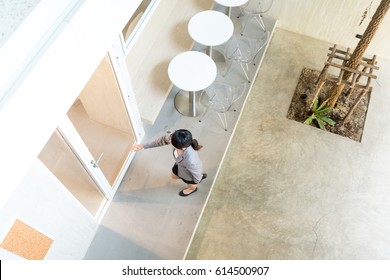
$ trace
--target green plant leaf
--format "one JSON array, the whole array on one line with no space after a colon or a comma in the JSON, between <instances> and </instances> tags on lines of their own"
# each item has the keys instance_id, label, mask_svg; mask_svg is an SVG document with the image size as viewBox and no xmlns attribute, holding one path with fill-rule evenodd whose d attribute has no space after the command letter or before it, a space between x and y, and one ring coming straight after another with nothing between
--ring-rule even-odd
<instances>
[{"instance_id":1,"label":"green plant leaf","mask_svg":"<svg viewBox=\"0 0 390 280\"><path fill-rule=\"evenodd\" d=\"M309 124L310 125L312 123L313 119L313 115L309 117L305 120L304 124Z\"/></svg>"},{"instance_id":2,"label":"green plant leaf","mask_svg":"<svg viewBox=\"0 0 390 280\"><path fill-rule=\"evenodd\" d=\"M317 111L318 105L318 99L317 97L314 101L313 108L313 112Z\"/></svg>"},{"instance_id":3,"label":"green plant leaf","mask_svg":"<svg viewBox=\"0 0 390 280\"><path fill-rule=\"evenodd\" d=\"M304 123L306 124L310 124L315 120L320 128L323 130L327 130L325 128L325 123L329 124L330 125L335 125L333 124L337 123L327 116L327 114L333 111L333 108L329 107L325 107L328 101L328 99L322 102L320 106L318 106L318 102L319 102L318 98L316 98L313 104L312 115L305 120Z\"/></svg>"},{"instance_id":4,"label":"green plant leaf","mask_svg":"<svg viewBox=\"0 0 390 280\"><path fill-rule=\"evenodd\" d=\"M324 109L318 110L317 109L316 114L325 114L330 112L334 109L328 107L326 108L322 108Z\"/></svg>"},{"instance_id":5,"label":"green plant leaf","mask_svg":"<svg viewBox=\"0 0 390 280\"><path fill-rule=\"evenodd\" d=\"M327 116L323 116L322 115L321 120L324 121L330 125L334 125L336 122L328 117Z\"/></svg>"},{"instance_id":6,"label":"green plant leaf","mask_svg":"<svg viewBox=\"0 0 390 280\"><path fill-rule=\"evenodd\" d=\"M326 100L322 102L320 106L318 107L316 111L318 111L325 107L326 103L327 105L328 99L326 99Z\"/></svg>"},{"instance_id":7,"label":"green plant leaf","mask_svg":"<svg viewBox=\"0 0 390 280\"><path fill-rule=\"evenodd\" d=\"M325 126L323 120L318 118L316 118L316 120L319 126L322 130L325 130Z\"/></svg>"}]
</instances>

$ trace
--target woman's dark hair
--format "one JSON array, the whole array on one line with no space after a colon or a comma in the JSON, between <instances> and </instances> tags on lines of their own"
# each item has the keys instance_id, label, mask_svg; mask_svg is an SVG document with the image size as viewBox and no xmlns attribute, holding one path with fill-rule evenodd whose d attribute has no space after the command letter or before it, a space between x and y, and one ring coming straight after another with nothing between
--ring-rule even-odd
<instances>
[{"instance_id":1,"label":"woman's dark hair","mask_svg":"<svg viewBox=\"0 0 390 280\"><path fill-rule=\"evenodd\" d=\"M202 148L202 146L198 144L197 140L192 138L192 136L191 132L185 129L180 129L171 134L171 142L174 147L180 149L186 148L190 146L191 145L194 150L198 150Z\"/></svg>"}]
</instances>

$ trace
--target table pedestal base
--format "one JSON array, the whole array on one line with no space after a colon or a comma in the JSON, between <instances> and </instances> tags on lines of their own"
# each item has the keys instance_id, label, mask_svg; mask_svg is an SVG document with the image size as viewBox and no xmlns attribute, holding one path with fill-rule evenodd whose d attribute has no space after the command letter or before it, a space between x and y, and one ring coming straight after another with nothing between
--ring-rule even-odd
<instances>
[{"instance_id":1,"label":"table pedestal base","mask_svg":"<svg viewBox=\"0 0 390 280\"><path fill-rule=\"evenodd\" d=\"M206 108L200 102L200 98L201 94L196 92L180 91L176 94L176 95L174 99L174 103L176 110L180 113L185 116L194 117L199 116L205 112Z\"/></svg>"}]
</instances>

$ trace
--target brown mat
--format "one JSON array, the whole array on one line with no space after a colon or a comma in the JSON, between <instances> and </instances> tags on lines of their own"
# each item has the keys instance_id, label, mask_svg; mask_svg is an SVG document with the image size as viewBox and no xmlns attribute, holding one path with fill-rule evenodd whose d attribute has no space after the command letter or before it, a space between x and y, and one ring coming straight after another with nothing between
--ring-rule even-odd
<instances>
[{"instance_id":1,"label":"brown mat","mask_svg":"<svg viewBox=\"0 0 390 280\"><path fill-rule=\"evenodd\" d=\"M53 242L53 240L48 237L30 226L17 219L14 223L10 230L7 234L0 246L5 249L15 254L30 260L43 260Z\"/></svg>"}]
</instances>

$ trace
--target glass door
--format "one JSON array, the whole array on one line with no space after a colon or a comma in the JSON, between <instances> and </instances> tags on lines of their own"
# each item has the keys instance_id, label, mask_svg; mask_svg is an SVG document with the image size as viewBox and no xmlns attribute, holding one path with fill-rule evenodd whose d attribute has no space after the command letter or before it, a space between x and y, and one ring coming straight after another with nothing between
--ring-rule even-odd
<instances>
[{"instance_id":1,"label":"glass door","mask_svg":"<svg viewBox=\"0 0 390 280\"><path fill-rule=\"evenodd\" d=\"M99 214L104 207L108 199L91 175L79 159L77 155L66 140L60 130L56 129L40 153L38 157L57 178L90 213L93 216L98 217Z\"/></svg>"},{"instance_id":2,"label":"glass door","mask_svg":"<svg viewBox=\"0 0 390 280\"><path fill-rule=\"evenodd\" d=\"M73 103L63 120L40 153L39 158L48 168L79 201L90 213L98 219L113 197L129 165L132 154L131 148L137 141L135 132L130 117L133 113L127 111L130 105L124 98L119 84L124 82L117 79L111 57L108 53L101 62L79 95Z\"/></svg>"},{"instance_id":3,"label":"glass door","mask_svg":"<svg viewBox=\"0 0 390 280\"><path fill-rule=\"evenodd\" d=\"M114 71L110 58L107 54L93 75L67 113L68 117L92 155L93 159L92 165L99 167L112 189L118 186L121 173L125 164L128 159L131 152L131 148L136 142L136 138Z\"/></svg>"}]
</instances>

